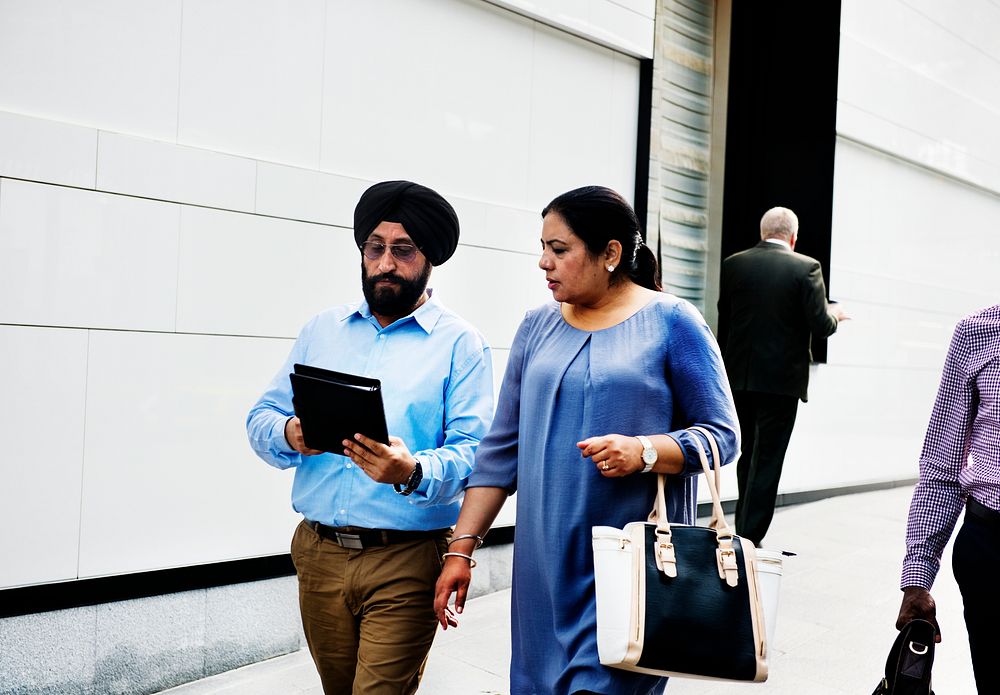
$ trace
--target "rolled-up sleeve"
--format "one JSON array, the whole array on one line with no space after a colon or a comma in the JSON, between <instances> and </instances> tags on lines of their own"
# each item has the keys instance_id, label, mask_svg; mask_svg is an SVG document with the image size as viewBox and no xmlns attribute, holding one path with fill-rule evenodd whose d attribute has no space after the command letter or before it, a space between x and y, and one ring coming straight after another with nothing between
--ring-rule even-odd
<instances>
[{"instance_id":1,"label":"rolled-up sleeve","mask_svg":"<svg viewBox=\"0 0 1000 695\"><path fill-rule=\"evenodd\" d=\"M688 302L681 302L674 308L669 328L667 369L675 399L675 412L682 414L685 427L668 433L678 444L684 453L684 468L680 476L697 475L703 471L694 441L696 436L708 455L709 463L713 468L733 462L738 458L740 447L740 434L738 420L723 360L717 343L704 319ZM712 433L718 445L721 463L715 462L707 442L703 436L686 429L692 426L700 426Z\"/></svg>"}]
</instances>

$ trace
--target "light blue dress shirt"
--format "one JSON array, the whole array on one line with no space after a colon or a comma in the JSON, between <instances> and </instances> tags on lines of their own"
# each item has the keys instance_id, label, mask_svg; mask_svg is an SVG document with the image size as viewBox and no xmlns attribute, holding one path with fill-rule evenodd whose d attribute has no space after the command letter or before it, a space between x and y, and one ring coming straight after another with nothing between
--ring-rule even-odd
<instances>
[{"instance_id":1,"label":"light blue dress shirt","mask_svg":"<svg viewBox=\"0 0 1000 695\"><path fill-rule=\"evenodd\" d=\"M247 431L251 446L264 461L280 469L296 468L292 494L293 508L307 519L328 525L425 531L451 526L456 522L465 485L471 473L477 446L491 424L493 408L492 352L478 330L440 304L433 296L411 314L382 329L366 303L337 306L316 316L303 328L282 368L247 416ZM411 496L398 495L390 484L376 483L343 455L330 453L306 457L292 450L284 436L285 423L293 413L289 375L295 362L380 379L389 434L401 438L423 467L423 481Z\"/></svg>"}]
</instances>

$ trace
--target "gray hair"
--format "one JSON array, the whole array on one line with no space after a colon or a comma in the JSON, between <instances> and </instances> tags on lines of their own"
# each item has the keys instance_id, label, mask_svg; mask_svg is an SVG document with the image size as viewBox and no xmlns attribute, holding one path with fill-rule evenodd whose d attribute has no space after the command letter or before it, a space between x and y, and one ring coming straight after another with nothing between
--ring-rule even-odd
<instances>
[{"instance_id":1,"label":"gray hair","mask_svg":"<svg viewBox=\"0 0 1000 695\"><path fill-rule=\"evenodd\" d=\"M788 241L797 234L799 224L798 219L794 212L787 208L781 207L774 207L767 211L763 216L760 223L761 239L778 238Z\"/></svg>"}]
</instances>

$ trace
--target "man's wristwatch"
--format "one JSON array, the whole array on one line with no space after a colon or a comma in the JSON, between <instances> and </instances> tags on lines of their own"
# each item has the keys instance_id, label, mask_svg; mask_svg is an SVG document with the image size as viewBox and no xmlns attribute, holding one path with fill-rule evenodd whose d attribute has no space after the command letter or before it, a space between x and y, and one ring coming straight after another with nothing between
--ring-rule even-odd
<instances>
[{"instance_id":1,"label":"man's wristwatch","mask_svg":"<svg viewBox=\"0 0 1000 695\"><path fill-rule=\"evenodd\" d=\"M642 459L644 466L642 473L647 473L651 471L658 458L658 453L649 438L643 435L636 435L643 447L642 454Z\"/></svg>"},{"instance_id":2,"label":"man's wristwatch","mask_svg":"<svg viewBox=\"0 0 1000 695\"><path fill-rule=\"evenodd\" d=\"M399 495L407 496L413 493L419 486L422 480L423 475L422 464L418 459L415 459L415 467L404 486L394 483L393 488Z\"/></svg>"}]
</instances>

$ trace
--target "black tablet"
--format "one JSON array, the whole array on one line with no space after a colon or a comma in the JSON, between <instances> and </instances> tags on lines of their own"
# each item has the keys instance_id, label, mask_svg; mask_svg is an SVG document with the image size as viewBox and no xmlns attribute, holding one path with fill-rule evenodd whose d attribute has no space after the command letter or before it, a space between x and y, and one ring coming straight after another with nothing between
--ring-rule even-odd
<instances>
[{"instance_id":1,"label":"black tablet","mask_svg":"<svg viewBox=\"0 0 1000 695\"><path fill-rule=\"evenodd\" d=\"M306 447L341 454L343 450L343 439L353 439L354 433L360 433L385 444L389 442L381 393L381 384L379 380L320 368L308 365L294 364L294 372L290 375L295 415L300 419Z\"/></svg>"}]
</instances>

